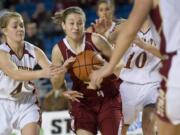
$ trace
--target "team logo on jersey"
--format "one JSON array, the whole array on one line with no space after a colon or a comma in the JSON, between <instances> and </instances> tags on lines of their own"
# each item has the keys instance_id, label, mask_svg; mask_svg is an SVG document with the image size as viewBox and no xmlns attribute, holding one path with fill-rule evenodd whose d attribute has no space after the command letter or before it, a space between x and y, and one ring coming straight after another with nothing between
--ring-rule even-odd
<instances>
[{"instance_id":1,"label":"team logo on jersey","mask_svg":"<svg viewBox=\"0 0 180 135\"><path fill-rule=\"evenodd\" d=\"M34 70L32 68L23 66L18 66L18 69L26 70L30 71Z\"/></svg>"}]
</instances>

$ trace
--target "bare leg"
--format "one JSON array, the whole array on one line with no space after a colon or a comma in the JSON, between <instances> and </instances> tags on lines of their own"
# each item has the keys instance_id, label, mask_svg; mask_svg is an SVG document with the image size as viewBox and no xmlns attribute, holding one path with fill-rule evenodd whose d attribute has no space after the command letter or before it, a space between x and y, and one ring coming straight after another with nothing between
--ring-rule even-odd
<instances>
[{"instance_id":1,"label":"bare leg","mask_svg":"<svg viewBox=\"0 0 180 135\"><path fill-rule=\"evenodd\" d=\"M90 132L82 129L78 129L76 132L77 135L92 135L94 134Z\"/></svg>"},{"instance_id":2,"label":"bare leg","mask_svg":"<svg viewBox=\"0 0 180 135\"><path fill-rule=\"evenodd\" d=\"M127 131L129 127L129 125L125 124L124 124L122 128L122 135L126 135Z\"/></svg>"},{"instance_id":3,"label":"bare leg","mask_svg":"<svg viewBox=\"0 0 180 135\"><path fill-rule=\"evenodd\" d=\"M36 123L30 123L26 125L25 126L21 131L22 135L39 135L40 133L40 126Z\"/></svg>"},{"instance_id":4,"label":"bare leg","mask_svg":"<svg viewBox=\"0 0 180 135\"><path fill-rule=\"evenodd\" d=\"M155 121L156 117L155 119L154 109L155 109L154 105L150 105L146 106L143 110L142 122L142 126L143 134L146 135L156 135L155 126Z\"/></svg>"},{"instance_id":5,"label":"bare leg","mask_svg":"<svg viewBox=\"0 0 180 135\"><path fill-rule=\"evenodd\" d=\"M180 125L176 125L176 126L166 122L159 119L158 118L158 123L157 121L158 127L158 135L180 135Z\"/></svg>"}]
</instances>

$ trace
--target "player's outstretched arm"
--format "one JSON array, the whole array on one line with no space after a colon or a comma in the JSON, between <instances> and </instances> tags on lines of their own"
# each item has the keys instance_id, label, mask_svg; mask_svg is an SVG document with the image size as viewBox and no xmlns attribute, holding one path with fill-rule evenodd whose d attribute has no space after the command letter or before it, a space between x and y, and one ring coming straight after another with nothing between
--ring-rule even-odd
<instances>
[{"instance_id":1,"label":"player's outstretched arm","mask_svg":"<svg viewBox=\"0 0 180 135\"><path fill-rule=\"evenodd\" d=\"M148 43L146 43L138 37L137 36L133 42L134 43L141 48L149 52L153 55L157 57L162 60L168 59L167 58L167 56L161 54L159 49L154 46L153 47L150 43L148 46Z\"/></svg>"},{"instance_id":2,"label":"player's outstretched arm","mask_svg":"<svg viewBox=\"0 0 180 135\"><path fill-rule=\"evenodd\" d=\"M0 58L1 56L0 63L0 69L6 74L15 80L24 81L37 79L42 78L50 78L53 74L54 72L53 67L50 66L43 69L44 70L31 71L18 69L18 68L15 63L12 62L10 57L9 53L2 51L0 51ZM51 68L52 70L53 72L51 72Z\"/></svg>"}]
</instances>

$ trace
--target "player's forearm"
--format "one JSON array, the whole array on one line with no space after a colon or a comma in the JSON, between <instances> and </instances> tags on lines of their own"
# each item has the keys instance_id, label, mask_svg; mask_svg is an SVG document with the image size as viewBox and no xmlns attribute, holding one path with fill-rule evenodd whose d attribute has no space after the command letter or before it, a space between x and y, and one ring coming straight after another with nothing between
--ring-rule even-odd
<instances>
[{"instance_id":1,"label":"player's forearm","mask_svg":"<svg viewBox=\"0 0 180 135\"><path fill-rule=\"evenodd\" d=\"M125 36L127 35L123 36L125 35L119 35L119 36L116 41L116 47L113 52L110 60L109 65L110 69L113 70L116 66L118 62L119 64L119 62L123 56L125 52L126 52L134 38L135 35L127 36L129 35Z\"/></svg>"},{"instance_id":2,"label":"player's forearm","mask_svg":"<svg viewBox=\"0 0 180 135\"><path fill-rule=\"evenodd\" d=\"M20 81L24 81L33 80L41 78L43 78L43 71L42 70L32 71L21 70L17 69L17 70L10 71L8 75L9 76L15 80Z\"/></svg>"},{"instance_id":3,"label":"player's forearm","mask_svg":"<svg viewBox=\"0 0 180 135\"><path fill-rule=\"evenodd\" d=\"M55 90L57 90L63 87L64 87L64 75L60 75L62 76L59 76L51 78L52 89Z\"/></svg>"},{"instance_id":4,"label":"player's forearm","mask_svg":"<svg viewBox=\"0 0 180 135\"><path fill-rule=\"evenodd\" d=\"M118 78L121 70L124 66L124 64L122 60L121 59L114 69L113 72Z\"/></svg>"},{"instance_id":5,"label":"player's forearm","mask_svg":"<svg viewBox=\"0 0 180 135\"><path fill-rule=\"evenodd\" d=\"M161 59L162 60L166 59L165 58L160 52L158 49L151 45L147 45L144 47L144 51L145 50L149 52L153 55Z\"/></svg>"}]
</instances>

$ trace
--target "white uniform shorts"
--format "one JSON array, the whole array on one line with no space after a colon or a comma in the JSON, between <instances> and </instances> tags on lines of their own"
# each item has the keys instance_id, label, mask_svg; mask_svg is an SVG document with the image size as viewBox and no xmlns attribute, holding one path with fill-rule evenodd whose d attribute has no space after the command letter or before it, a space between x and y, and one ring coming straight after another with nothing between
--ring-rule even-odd
<instances>
[{"instance_id":1,"label":"white uniform shorts","mask_svg":"<svg viewBox=\"0 0 180 135\"><path fill-rule=\"evenodd\" d=\"M16 129L20 130L25 126L30 123L34 122L38 122L40 119L40 109L36 103L37 103L37 99L36 96L32 95L26 95L21 99L17 101L10 100L8 99L4 99L0 98L0 135L10 135L12 131L12 129Z\"/></svg>"},{"instance_id":2,"label":"white uniform shorts","mask_svg":"<svg viewBox=\"0 0 180 135\"><path fill-rule=\"evenodd\" d=\"M136 84L127 82L123 82L120 86L120 90L122 101L122 108L124 119L124 124L130 124L134 121L136 120L138 113L142 111L144 107L150 104L155 104L158 96L158 89L160 86L159 82L154 83L142 84Z\"/></svg>"}]
</instances>

